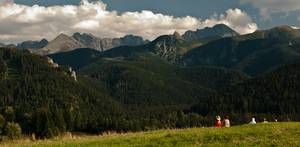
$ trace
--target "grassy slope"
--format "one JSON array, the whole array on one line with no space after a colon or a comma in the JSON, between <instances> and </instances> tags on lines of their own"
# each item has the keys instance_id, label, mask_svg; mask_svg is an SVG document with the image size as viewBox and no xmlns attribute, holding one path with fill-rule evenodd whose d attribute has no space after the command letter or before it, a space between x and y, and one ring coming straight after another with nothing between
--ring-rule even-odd
<instances>
[{"instance_id":1,"label":"grassy slope","mask_svg":"<svg viewBox=\"0 0 300 147\"><path fill-rule=\"evenodd\" d=\"M82 137L75 139L64 139L41 141L32 142L28 141L19 141L1 144L0 145L9 146L17 146L21 144L24 146L198 146L202 145L207 146L300 146L300 123L269 123L267 124L259 124L254 126L246 125L220 129L214 128L199 128L176 130L162 130L150 132L121 134L102 136L92 136Z\"/></svg>"}]
</instances>

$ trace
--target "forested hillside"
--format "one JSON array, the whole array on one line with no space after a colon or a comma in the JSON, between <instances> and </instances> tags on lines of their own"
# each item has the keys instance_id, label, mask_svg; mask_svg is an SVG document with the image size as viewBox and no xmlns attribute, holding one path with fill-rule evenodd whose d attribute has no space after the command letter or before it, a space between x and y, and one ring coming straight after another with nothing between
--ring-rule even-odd
<instances>
[{"instance_id":1,"label":"forested hillside","mask_svg":"<svg viewBox=\"0 0 300 147\"><path fill-rule=\"evenodd\" d=\"M62 67L55 67L50 63L48 63L47 58L31 54L25 51L20 51L8 48L0 48L0 67L1 71L0 92L0 105L3 118L3 128L7 122L17 122L21 126L23 133L30 133L34 132L38 136L43 137L56 135L60 132L65 131L93 131L97 132L103 129L108 129L102 126L111 126L110 129L117 129L116 122L115 120L119 119L123 115L125 111L118 103L102 93L86 87L79 82L76 82L69 74L69 69Z\"/></svg>"},{"instance_id":2,"label":"forested hillside","mask_svg":"<svg viewBox=\"0 0 300 147\"><path fill-rule=\"evenodd\" d=\"M276 117L282 120L286 120L291 119L296 120L300 120L299 114L300 108L298 105L300 102L300 94L299 90L300 86L300 64L291 64L280 67L269 73L247 81L229 88L220 96L216 98L221 103L220 110L228 111L233 109L237 112L258 114L262 113L269 117ZM230 103L232 107L228 107Z\"/></svg>"},{"instance_id":3,"label":"forested hillside","mask_svg":"<svg viewBox=\"0 0 300 147\"><path fill-rule=\"evenodd\" d=\"M0 65L1 69L0 96L1 117L3 121L2 135L13 137L18 135L9 135L6 128L11 126L11 123L25 134L35 133L36 137L49 137L57 135L65 131L80 131L91 133L96 133L113 130L116 131L133 131L163 128L167 128L200 126L208 124L209 120L197 114L188 113L184 112L190 105L199 101L217 91L209 84L199 85L192 79L187 78L185 74L185 69L179 68L151 54L145 54L120 60L119 58L99 58L92 64L80 70L77 76L77 81L72 77L69 68L62 65L58 66L46 57L35 55L29 52L10 48L1 48L1 60ZM227 81L229 86L231 82L242 80L242 77ZM223 81L226 79L217 79Z\"/></svg>"}]
</instances>

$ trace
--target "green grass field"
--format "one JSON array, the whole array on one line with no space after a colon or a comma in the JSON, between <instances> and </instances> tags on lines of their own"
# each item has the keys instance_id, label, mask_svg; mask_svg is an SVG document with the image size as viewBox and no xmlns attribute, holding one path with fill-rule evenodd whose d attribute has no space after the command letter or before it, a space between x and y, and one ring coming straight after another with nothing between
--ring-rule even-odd
<instances>
[{"instance_id":1,"label":"green grass field","mask_svg":"<svg viewBox=\"0 0 300 147\"><path fill-rule=\"evenodd\" d=\"M147 132L119 134L115 134L100 136L79 136L72 139L60 138L62 139L41 140L37 141L23 140L13 141L1 143L0 146L52 146L85 146L83 147L104 146L171 146L169 147L178 146L252 146L283 146L287 147L294 146L300 146L300 123L290 122L292 123L272 123L253 125L245 125L228 128L197 128L173 130L162 130Z\"/></svg>"}]
</instances>

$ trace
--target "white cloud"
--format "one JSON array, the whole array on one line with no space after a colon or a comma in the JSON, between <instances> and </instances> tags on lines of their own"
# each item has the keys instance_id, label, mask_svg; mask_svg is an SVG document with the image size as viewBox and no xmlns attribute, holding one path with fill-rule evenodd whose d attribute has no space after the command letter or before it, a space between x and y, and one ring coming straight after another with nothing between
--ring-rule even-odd
<instances>
[{"instance_id":1,"label":"white cloud","mask_svg":"<svg viewBox=\"0 0 300 147\"><path fill-rule=\"evenodd\" d=\"M94 34L101 37L120 37L129 34L133 34L142 36L147 39L153 39L158 36L164 34L172 34L176 29L179 33L183 33L188 30L197 30L195 29L214 25L220 23L226 24L242 34L253 32L257 29L257 26L247 14L239 9L230 9L224 14L217 15L217 13L209 19L203 20L191 16L181 17L176 17L145 10L138 12L127 12L119 14L115 11L110 11L106 9L107 5L102 2L89 2L86 0L81 1L80 5L51 6L47 7L37 5L29 6L14 3L10 1L3 2L0 6L0 42L19 42L25 40L38 40L42 38L52 39L60 33L71 34L75 32L85 32Z\"/></svg>"},{"instance_id":2,"label":"white cloud","mask_svg":"<svg viewBox=\"0 0 300 147\"><path fill-rule=\"evenodd\" d=\"M271 19L271 15L277 13L287 13L293 11L300 10L300 0L241 0L239 1L243 4L250 4L254 7L259 9L260 11L260 15L261 15L263 19Z\"/></svg>"},{"instance_id":3,"label":"white cloud","mask_svg":"<svg viewBox=\"0 0 300 147\"><path fill-rule=\"evenodd\" d=\"M294 29L300 29L300 27L292 26L290 26Z\"/></svg>"},{"instance_id":4,"label":"white cloud","mask_svg":"<svg viewBox=\"0 0 300 147\"><path fill-rule=\"evenodd\" d=\"M242 34L245 34L254 32L258 28L256 23L253 22L250 16L246 15L248 14L239 9L230 9L226 11L226 14L222 14L218 16L216 15L215 15L209 19L204 20L201 25L203 27L208 26L212 26L219 23L223 23L232 28L238 32Z\"/></svg>"}]
</instances>

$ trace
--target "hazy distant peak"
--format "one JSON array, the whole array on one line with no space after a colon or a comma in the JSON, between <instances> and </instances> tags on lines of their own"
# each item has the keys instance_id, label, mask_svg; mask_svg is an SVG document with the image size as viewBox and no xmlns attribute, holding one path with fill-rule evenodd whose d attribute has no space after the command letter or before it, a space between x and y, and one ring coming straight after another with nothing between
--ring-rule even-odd
<instances>
[{"instance_id":1,"label":"hazy distant peak","mask_svg":"<svg viewBox=\"0 0 300 147\"><path fill-rule=\"evenodd\" d=\"M278 30L285 31L294 31L294 30L291 26L285 25L280 25L282 26L278 26L271 29L271 30L275 31L273 30L277 30L278 32Z\"/></svg>"},{"instance_id":2,"label":"hazy distant peak","mask_svg":"<svg viewBox=\"0 0 300 147\"><path fill-rule=\"evenodd\" d=\"M68 39L71 38L67 35L63 33L61 33L53 40L60 39Z\"/></svg>"},{"instance_id":3,"label":"hazy distant peak","mask_svg":"<svg viewBox=\"0 0 300 147\"><path fill-rule=\"evenodd\" d=\"M231 37L239 35L236 31L232 29L228 26L224 24L218 24L212 27L206 27L203 29L198 29L195 31L188 31L182 35L183 38L188 41L192 41L201 39L211 37Z\"/></svg>"},{"instance_id":4,"label":"hazy distant peak","mask_svg":"<svg viewBox=\"0 0 300 147\"><path fill-rule=\"evenodd\" d=\"M17 44L16 48L17 47L19 49L40 49L44 47L49 43L48 40L44 39L43 39L39 41L33 41L31 40L22 42L22 43Z\"/></svg>"}]
</instances>

